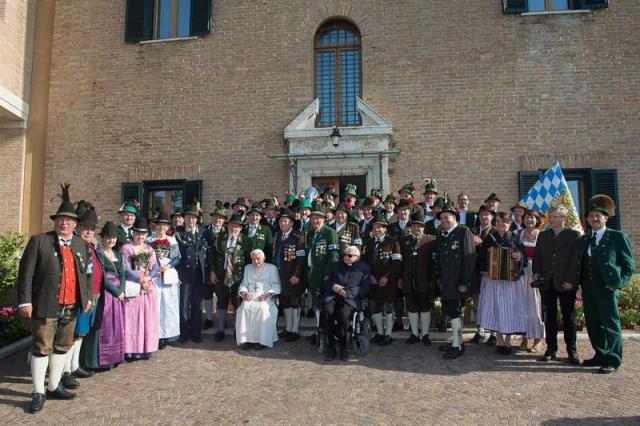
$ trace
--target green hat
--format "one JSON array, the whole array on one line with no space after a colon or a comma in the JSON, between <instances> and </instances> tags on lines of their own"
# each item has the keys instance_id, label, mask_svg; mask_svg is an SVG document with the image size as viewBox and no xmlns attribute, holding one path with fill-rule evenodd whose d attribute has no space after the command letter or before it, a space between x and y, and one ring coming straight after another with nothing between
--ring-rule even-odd
<instances>
[{"instance_id":1,"label":"green hat","mask_svg":"<svg viewBox=\"0 0 640 426\"><path fill-rule=\"evenodd\" d=\"M374 202L376 197L370 196L365 199L363 204L362 207L367 208L375 208Z\"/></svg>"},{"instance_id":2,"label":"green hat","mask_svg":"<svg viewBox=\"0 0 640 426\"><path fill-rule=\"evenodd\" d=\"M606 195L602 194L599 194L594 196L588 201L587 206L587 215L592 211L598 211L607 216L610 217L614 216L616 207L613 199Z\"/></svg>"},{"instance_id":3,"label":"green hat","mask_svg":"<svg viewBox=\"0 0 640 426\"><path fill-rule=\"evenodd\" d=\"M312 201L306 198L305 198L301 200L300 201L299 209L305 208L312 209Z\"/></svg>"},{"instance_id":4,"label":"green hat","mask_svg":"<svg viewBox=\"0 0 640 426\"><path fill-rule=\"evenodd\" d=\"M404 197L399 200L397 207L398 209L407 208L413 209L414 204L414 200L410 197Z\"/></svg>"},{"instance_id":5,"label":"green hat","mask_svg":"<svg viewBox=\"0 0 640 426\"><path fill-rule=\"evenodd\" d=\"M245 207L246 209L250 208L250 206L247 200L243 197L238 197L235 202L231 205L232 209L235 205L240 205Z\"/></svg>"},{"instance_id":6,"label":"green hat","mask_svg":"<svg viewBox=\"0 0 640 426\"><path fill-rule=\"evenodd\" d=\"M253 203L247 213L248 214L253 213L257 213L261 215L263 214L259 204L255 203Z\"/></svg>"},{"instance_id":7,"label":"green hat","mask_svg":"<svg viewBox=\"0 0 640 426\"><path fill-rule=\"evenodd\" d=\"M343 193L343 197L347 195L352 195L350 196L358 197L357 192L357 186L352 184L347 184L344 189Z\"/></svg>"},{"instance_id":8,"label":"green hat","mask_svg":"<svg viewBox=\"0 0 640 426\"><path fill-rule=\"evenodd\" d=\"M445 198L441 197L438 197L434 200L433 207L439 207L444 208L445 204L446 206L446 202Z\"/></svg>"},{"instance_id":9,"label":"green hat","mask_svg":"<svg viewBox=\"0 0 640 426\"><path fill-rule=\"evenodd\" d=\"M379 214L381 213L377 214L376 214L373 219L372 224L378 224L382 225L386 227L389 225L387 220L384 214Z\"/></svg>"},{"instance_id":10,"label":"green hat","mask_svg":"<svg viewBox=\"0 0 640 426\"><path fill-rule=\"evenodd\" d=\"M62 202L59 207L56 213L50 216L51 219L54 220L58 217L69 217L77 220L78 218L73 204L70 200L69 190L70 184L66 183L60 185L62 189Z\"/></svg>"},{"instance_id":11,"label":"green hat","mask_svg":"<svg viewBox=\"0 0 640 426\"><path fill-rule=\"evenodd\" d=\"M415 183L411 182L406 184L401 188L400 188L398 192L406 192L410 194L414 194L413 193L416 189Z\"/></svg>"},{"instance_id":12,"label":"green hat","mask_svg":"<svg viewBox=\"0 0 640 426\"><path fill-rule=\"evenodd\" d=\"M131 213L137 215L138 215L140 206L139 202L135 200L127 200L120 208L117 213Z\"/></svg>"},{"instance_id":13,"label":"green hat","mask_svg":"<svg viewBox=\"0 0 640 426\"><path fill-rule=\"evenodd\" d=\"M337 197L337 193L335 189L335 185L331 184L330 184L326 186L325 187L322 194L323 195L328 194L335 197L336 195Z\"/></svg>"},{"instance_id":14,"label":"green hat","mask_svg":"<svg viewBox=\"0 0 640 426\"><path fill-rule=\"evenodd\" d=\"M348 213L350 212L350 208L343 202L337 205L334 211L334 212L341 211Z\"/></svg>"},{"instance_id":15,"label":"green hat","mask_svg":"<svg viewBox=\"0 0 640 426\"><path fill-rule=\"evenodd\" d=\"M100 231L99 235L103 237L116 237L118 233L118 227L115 223L111 221L107 221Z\"/></svg>"},{"instance_id":16,"label":"green hat","mask_svg":"<svg viewBox=\"0 0 640 426\"><path fill-rule=\"evenodd\" d=\"M212 217L218 217L222 218L226 220L227 219L227 215L225 210L223 209L216 209L209 215Z\"/></svg>"},{"instance_id":17,"label":"green hat","mask_svg":"<svg viewBox=\"0 0 640 426\"><path fill-rule=\"evenodd\" d=\"M199 217L200 215L200 213L195 205L188 205L186 209L185 208L184 216L189 215L196 216L194 217Z\"/></svg>"},{"instance_id":18,"label":"green hat","mask_svg":"<svg viewBox=\"0 0 640 426\"><path fill-rule=\"evenodd\" d=\"M380 200L381 200L383 199L383 195L382 190L378 189L372 189L369 196L377 198Z\"/></svg>"},{"instance_id":19,"label":"green hat","mask_svg":"<svg viewBox=\"0 0 640 426\"><path fill-rule=\"evenodd\" d=\"M383 204L388 202L392 203L397 206L398 204L398 203L394 194L392 193L391 193L387 195L383 202Z\"/></svg>"},{"instance_id":20,"label":"green hat","mask_svg":"<svg viewBox=\"0 0 640 426\"><path fill-rule=\"evenodd\" d=\"M293 202L297 197L293 194L287 194L285 198L285 202Z\"/></svg>"},{"instance_id":21,"label":"green hat","mask_svg":"<svg viewBox=\"0 0 640 426\"><path fill-rule=\"evenodd\" d=\"M276 202L275 199L271 198L267 198L265 201L265 209L272 209L276 210L277 208Z\"/></svg>"},{"instance_id":22,"label":"green hat","mask_svg":"<svg viewBox=\"0 0 640 426\"><path fill-rule=\"evenodd\" d=\"M437 218L440 219L442 213L452 213L456 218L457 221L459 217L459 215L453 203L449 201L447 201L440 212L438 214Z\"/></svg>"}]
</instances>

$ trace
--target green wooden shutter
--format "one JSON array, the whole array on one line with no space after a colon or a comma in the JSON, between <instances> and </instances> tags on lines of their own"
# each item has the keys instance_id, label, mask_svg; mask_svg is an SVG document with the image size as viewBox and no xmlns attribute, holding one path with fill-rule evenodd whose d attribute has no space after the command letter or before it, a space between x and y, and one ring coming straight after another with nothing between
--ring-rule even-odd
<instances>
[{"instance_id":1,"label":"green wooden shutter","mask_svg":"<svg viewBox=\"0 0 640 426\"><path fill-rule=\"evenodd\" d=\"M136 200L142 203L143 199L143 184L140 182L127 182L123 183L122 182L121 201L123 203L126 201L132 200Z\"/></svg>"},{"instance_id":2,"label":"green wooden shutter","mask_svg":"<svg viewBox=\"0 0 640 426\"><path fill-rule=\"evenodd\" d=\"M198 36L210 33L212 8L212 0L191 0L190 34L192 36Z\"/></svg>"},{"instance_id":3,"label":"green wooden shutter","mask_svg":"<svg viewBox=\"0 0 640 426\"><path fill-rule=\"evenodd\" d=\"M521 13L528 12L528 0L503 0L503 13Z\"/></svg>"},{"instance_id":4,"label":"green wooden shutter","mask_svg":"<svg viewBox=\"0 0 640 426\"><path fill-rule=\"evenodd\" d=\"M199 200L202 206L202 180L195 180L193 181L188 181L184 182L183 187L183 200L184 208L195 203L195 200Z\"/></svg>"},{"instance_id":5,"label":"green wooden shutter","mask_svg":"<svg viewBox=\"0 0 640 426\"><path fill-rule=\"evenodd\" d=\"M519 197L520 199L535 185L538 180L540 176L540 171L518 171L519 187Z\"/></svg>"},{"instance_id":6,"label":"green wooden shutter","mask_svg":"<svg viewBox=\"0 0 640 426\"><path fill-rule=\"evenodd\" d=\"M154 0L126 0L125 23L125 42L134 42L152 39Z\"/></svg>"},{"instance_id":7,"label":"green wooden shutter","mask_svg":"<svg viewBox=\"0 0 640 426\"><path fill-rule=\"evenodd\" d=\"M597 9L608 8L609 4L608 0L576 0L576 9Z\"/></svg>"},{"instance_id":8,"label":"green wooden shutter","mask_svg":"<svg viewBox=\"0 0 640 426\"><path fill-rule=\"evenodd\" d=\"M619 206L617 171L616 169L593 169L591 172L591 196L599 194L604 194L612 198L616 205L616 209L615 216L610 218L607 223L607 226L613 229L620 229Z\"/></svg>"}]
</instances>

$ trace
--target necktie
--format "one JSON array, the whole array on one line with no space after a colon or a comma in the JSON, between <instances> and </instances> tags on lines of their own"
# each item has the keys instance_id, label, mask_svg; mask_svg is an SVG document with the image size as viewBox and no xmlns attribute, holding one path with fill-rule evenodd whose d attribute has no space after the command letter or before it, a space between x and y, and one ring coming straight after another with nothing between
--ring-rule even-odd
<instances>
[{"instance_id":1,"label":"necktie","mask_svg":"<svg viewBox=\"0 0 640 426\"><path fill-rule=\"evenodd\" d=\"M225 278L231 279L233 276L233 268L234 258L233 254L235 246L235 239L236 238L232 237L229 244L227 248L227 256L226 263Z\"/></svg>"},{"instance_id":2,"label":"necktie","mask_svg":"<svg viewBox=\"0 0 640 426\"><path fill-rule=\"evenodd\" d=\"M277 268L280 268L282 260L282 249L284 244L283 243L285 239L285 235L283 234L278 240L278 242L276 246L276 252L275 261Z\"/></svg>"},{"instance_id":3,"label":"necktie","mask_svg":"<svg viewBox=\"0 0 640 426\"><path fill-rule=\"evenodd\" d=\"M592 255L597 246L596 241L596 235L595 231L592 235L590 245L590 255Z\"/></svg>"},{"instance_id":4,"label":"necktie","mask_svg":"<svg viewBox=\"0 0 640 426\"><path fill-rule=\"evenodd\" d=\"M128 239L131 240L132 240L132 229L130 228L128 228L127 233Z\"/></svg>"},{"instance_id":5,"label":"necktie","mask_svg":"<svg viewBox=\"0 0 640 426\"><path fill-rule=\"evenodd\" d=\"M252 238L255 236L256 231L256 227L255 225L251 225L249 229L249 237Z\"/></svg>"}]
</instances>

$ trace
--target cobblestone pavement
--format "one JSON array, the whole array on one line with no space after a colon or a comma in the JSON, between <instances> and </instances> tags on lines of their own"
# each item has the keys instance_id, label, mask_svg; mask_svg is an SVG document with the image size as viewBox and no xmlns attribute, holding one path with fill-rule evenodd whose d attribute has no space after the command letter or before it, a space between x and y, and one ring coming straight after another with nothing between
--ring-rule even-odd
<instances>
[{"instance_id":1,"label":"cobblestone pavement","mask_svg":"<svg viewBox=\"0 0 640 426\"><path fill-rule=\"evenodd\" d=\"M73 402L48 400L42 413L35 415L24 412L30 398L31 385L25 350L0 361L0 424L94 424L195 424L243 423L260 424L461 424L640 424L640 394L637 387L640 374L640 341L625 341L625 363L618 373L606 376L596 374L594 369L568 366L564 359L544 364L535 361L535 355L521 352L509 357L496 355L487 345L468 345L465 356L453 361L444 361L436 346L406 345L399 338L389 347L377 347L366 357L325 363L312 345L302 340L292 343L279 343L272 349L257 351L239 351L230 336L216 344L211 336L206 336L201 344L176 345L159 352L152 360L130 363L81 381L78 397ZM580 356L590 357L592 353L586 339L579 341Z\"/></svg>"}]
</instances>

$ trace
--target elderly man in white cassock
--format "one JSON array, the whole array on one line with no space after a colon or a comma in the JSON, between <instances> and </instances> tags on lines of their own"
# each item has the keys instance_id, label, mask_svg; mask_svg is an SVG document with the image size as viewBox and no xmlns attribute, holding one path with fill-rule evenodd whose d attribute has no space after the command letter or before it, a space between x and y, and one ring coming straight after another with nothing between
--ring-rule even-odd
<instances>
[{"instance_id":1,"label":"elderly man in white cassock","mask_svg":"<svg viewBox=\"0 0 640 426\"><path fill-rule=\"evenodd\" d=\"M281 286L277 266L265 262L265 254L261 249L256 249L251 252L251 264L245 267L243 280L239 287L238 292L243 301L237 312L236 321L236 331L237 343L243 349L261 349L265 347L272 347L277 338L277 322L278 310L273 297L281 292Z\"/></svg>"}]
</instances>

